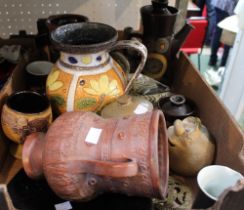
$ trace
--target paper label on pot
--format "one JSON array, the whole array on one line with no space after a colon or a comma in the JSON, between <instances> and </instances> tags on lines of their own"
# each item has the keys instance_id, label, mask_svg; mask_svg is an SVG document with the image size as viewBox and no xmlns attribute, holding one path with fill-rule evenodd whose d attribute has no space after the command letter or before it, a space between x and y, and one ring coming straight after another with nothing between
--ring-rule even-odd
<instances>
[{"instance_id":1,"label":"paper label on pot","mask_svg":"<svg viewBox=\"0 0 244 210\"><path fill-rule=\"evenodd\" d=\"M144 103L140 104L139 104L134 111L135 114L142 114L147 112L148 110L148 104L142 104Z\"/></svg>"},{"instance_id":2,"label":"paper label on pot","mask_svg":"<svg viewBox=\"0 0 244 210\"><path fill-rule=\"evenodd\" d=\"M72 209L71 203L68 201L61 203L55 205L55 209L58 210L68 210Z\"/></svg>"},{"instance_id":3,"label":"paper label on pot","mask_svg":"<svg viewBox=\"0 0 244 210\"><path fill-rule=\"evenodd\" d=\"M88 132L86 137L85 142L93 144L97 144L99 140L100 136L102 132L102 129L96 128L91 127Z\"/></svg>"}]
</instances>

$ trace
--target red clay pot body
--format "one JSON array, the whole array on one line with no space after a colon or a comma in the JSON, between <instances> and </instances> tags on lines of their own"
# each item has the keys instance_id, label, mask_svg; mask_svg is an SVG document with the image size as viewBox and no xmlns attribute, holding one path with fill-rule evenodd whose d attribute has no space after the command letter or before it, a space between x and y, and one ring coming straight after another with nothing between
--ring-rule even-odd
<instances>
[{"instance_id":1,"label":"red clay pot body","mask_svg":"<svg viewBox=\"0 0 244 210\"><path fill-rule=\"evenodd\" d=\"M56 194L65 199L72 200L88 200L92 198L96 195L103 192L116 192L139 196L162 198L166 195L168 182L168 146L167 135L164 117L162 112L158 110L141 115L137 115L127 118L104 119L92 112L67 112L56 119L50 127L46 135L42 133L35 133L28 136L25 142L23 150L23 162L24 168L28 176L33 178L37 178L44 174L49 185Z\"/></svg>"}]
</instances>

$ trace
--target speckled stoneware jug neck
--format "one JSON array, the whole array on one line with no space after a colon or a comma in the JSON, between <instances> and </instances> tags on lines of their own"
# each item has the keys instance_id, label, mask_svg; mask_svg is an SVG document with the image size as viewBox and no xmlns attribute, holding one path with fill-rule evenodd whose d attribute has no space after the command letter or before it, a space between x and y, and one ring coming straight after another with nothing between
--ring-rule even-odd
<instances>
[{"instance_id":1,"label":"speckled stoneware jug neck","mask_svg":"<svg viewBox=\"0 0 244 210\"><path fill-rule=\"evenodd\" d=\"M100 51L95 53L77 54L68 53L64 52L61 52L61 55L59 60L59 64L70 69L72 69L73 66L74 70L76 67L83 68L83 70L88 70L94 68L101 68L110 62L111 62L111 58L108 52L104 50L105 51Z\"/></svg>"}]
</instances>

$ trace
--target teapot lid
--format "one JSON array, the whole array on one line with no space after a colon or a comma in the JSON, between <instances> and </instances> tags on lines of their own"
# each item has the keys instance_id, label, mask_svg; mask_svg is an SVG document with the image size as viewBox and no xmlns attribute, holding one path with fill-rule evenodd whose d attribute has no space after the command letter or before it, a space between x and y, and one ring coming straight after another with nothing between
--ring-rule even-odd
<instances>
[{"instance_id":1,"label":"teapot lid","mask_svg":"<svg viewBox=\"0 0 244 210\"><path fill-rule=\"evenodd\" d=\"M105 106L101 112L101 116L105 118L123 117L127 117L133 115L139 114L143 114L145 113L153 110L153 106L152 103L145 99L140 97L132 96L128 95L124 95L120 97L115 101Z\"/></svg>"},{"instance_id":2,"label":"teapot lid","mask_svg":"<svg viewBox=\"0 0 244 210\"><path fill-rule=\"evenodd\" d=\"M175 118L181 119L187 116L193 115L195 112L195 104L191 101L188 99L187 99L182 95L172 95L172 96L165 98L160 99L158 105L164 113L167 116Z\"/></svg>"}]
</instances>

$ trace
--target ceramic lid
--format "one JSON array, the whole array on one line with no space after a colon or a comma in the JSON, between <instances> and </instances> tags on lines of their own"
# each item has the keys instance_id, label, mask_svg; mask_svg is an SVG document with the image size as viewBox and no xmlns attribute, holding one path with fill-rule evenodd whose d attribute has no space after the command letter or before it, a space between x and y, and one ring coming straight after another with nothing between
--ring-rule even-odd
<instances>
[{"instance_id":1,"label":"ceramic lid","mask_svg":"<svg viewBox=\"0 0 244 210\"><path fill-rule=\"evenodd\" d=\"M195 113L195 104L191 101L188 99L187 99L182 95L173 95L167 98L162 98L162 100L159 100L158 106L164 113L166 115L169 117L177 119L181 119L187 116L194 115Z\"/></svg>"},{"instance_id":2,"label":"ceramic lid","mask_svg":"<svg viewBox=\"0 0 244 210\"><path fill-rule=\"evenodd\" d=\"M105 118L106 118L127 117L133 115L139 114L143 114L145 113L153 110L153 106L152 103L147 100L143 98L133 96L125 95L120 97L116 100L116 101L109 104L110 105L105 106L101 112L101 116Z\"/></svg>"}]
</instances>

